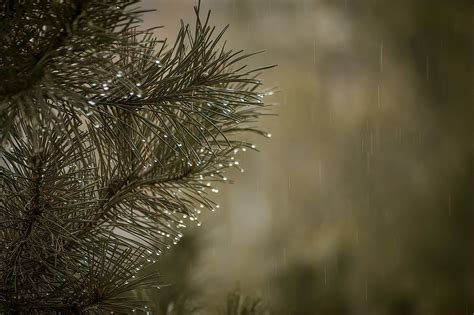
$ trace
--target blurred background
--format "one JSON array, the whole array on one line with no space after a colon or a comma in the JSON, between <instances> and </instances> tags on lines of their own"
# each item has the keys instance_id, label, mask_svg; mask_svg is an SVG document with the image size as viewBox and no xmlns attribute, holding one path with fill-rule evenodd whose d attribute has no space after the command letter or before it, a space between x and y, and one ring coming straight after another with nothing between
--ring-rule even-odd
<instances>
[{"instance_id":1,"label":"blurred background","mask_svg":"<svg viewBox=\"0 0 474 315\"><path fill-rule=\"evenodd\" d=\"M263 75L266 87L274 87L279 91L265 101L278 104L273 109L278 116L263 120L261 126L273 135L271 139L250 138L262 153L246 153L240 161L246 172L230 174L235 184L220 187L220 209L211 215L204 215L201 228L187 230L187 236L158 264L165 286L155 292L141 292L154 297L153 314L232 314L233 298L248 306L260 299L259 309L262 314L306 314L339 315L351 314L444 315L472 314L474 310L474 97L473 1L378 0L202 0L203 12L212 9L211 22L219 27L231 25L226 37L231 48L265 52L248 61L251 66L279 64ZM192 24L194 0L145 0L142 7L158 9L145 16L144 26L165 25L157 33L158 37L174 39L181 19Z\"/></svg>"}]
</instances>

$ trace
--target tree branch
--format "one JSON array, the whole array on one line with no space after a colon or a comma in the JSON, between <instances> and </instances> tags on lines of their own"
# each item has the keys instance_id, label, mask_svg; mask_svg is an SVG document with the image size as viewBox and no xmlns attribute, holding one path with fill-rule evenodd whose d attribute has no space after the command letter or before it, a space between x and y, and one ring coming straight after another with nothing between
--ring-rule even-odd
<instances>
[{"instance_id":1,"label":"tree branch","mask_svg":"<svg viewBox=\"0 0 474 315\"><path fill-rule=\"evenodd\" d=\"M151 186L169 183L170 182L183 180L192 174L196 167L194 162L186 171L181 174L163 179L155 178L144 179L140 180L139 178L148 175L152 169L149 169L139 176L133 177L130 176L122 180L113 181L113 184L106 188L107 194L105 198L98 207L100 210L92 220L75 236L79 239L104 223L104 219L114 207L117 204L112 201L117 197L131 192L142 187ZM69 249L73 242L66 243L65 248ZM135 179L130 180L131 178Z\"/></svg>"},{"instance_id":2,"label":"tree branch","mask_svg":"<svg viewBox=\"0 0 474 315\"><path fill-rule=\"evenodd\" d=\"M19 65L20 69L16 69L5 65L6 67L5 71L3 72L0 89L0 95L4 97L10 97L30 88L38 82L44 76L45 59L50 57L71 38L74 36L73 29L82 15L84 5L87 5L88 0L76 0L73 7L75 7L69 22L64 26L62 30L49 45L30 57L31 63L27 64L23 63Z\"/></svg>"},{"instance_id":3,"label":"tree branch","mask_svg":"<svg viewBox=\"0 0 474 315\"><path fill-rule=\"evenodd\" d=\"M11 275L14 274L15 278L17 274L16 270L20 256L27 244L34 230L34 226L42 215L45 206L41 196L42 192L42 188L44 184L43 179L43 163L40 156L34 154L31 159L33 179L32 177L33 188L32 197L26 213L27 217L23 221L21 230L22 230L21 236L16 245L15 249L13 250L8 262L5 264L10 270L3 275L3 282L6 286L13 285L16 289L16 279L11 284ZM17 291L14 288L13 292Z\"/></svg>"}]
</instances>

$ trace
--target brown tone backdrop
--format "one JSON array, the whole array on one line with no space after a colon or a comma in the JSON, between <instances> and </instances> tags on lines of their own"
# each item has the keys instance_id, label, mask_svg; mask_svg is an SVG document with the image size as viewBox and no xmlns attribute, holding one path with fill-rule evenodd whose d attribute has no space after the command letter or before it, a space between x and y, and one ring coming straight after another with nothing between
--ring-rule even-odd
<instances>
[{"instance_id":1,"label":"brown tone backdrop","mask_svg":"<svg viewBox=\"0 0 474 315\"><path fill-rule=\"evenodd\" d=\"M281 90L266 101L280 104L273 110L279 115L261 123L274 136L270 139L252 139L263 152L246 154L241 161L246 173L230 175L237 183L221 187L219 212L205 216L202 228L187 232L192 235L168 255L161 265L161 271L172 285L153 294L160 313L181 314L184 309L199 305L201 314L213 313L225 304L225 295L238 284L244 294L262 298L275 314L471 314L474 310L473 108L473 1L373 0L203 0L203 7L213 9L212 20L218 26L231 25L227 38L230 46L248 51L267 51L251 60L251 65L278 64L278 68L264 74L266 85ZM158 11L146 15L145 26L166 25L157 35L172 39L176 32L180 18L193 22L192 0L146 0L144 6Z\"/></svg>"}]
</instances>

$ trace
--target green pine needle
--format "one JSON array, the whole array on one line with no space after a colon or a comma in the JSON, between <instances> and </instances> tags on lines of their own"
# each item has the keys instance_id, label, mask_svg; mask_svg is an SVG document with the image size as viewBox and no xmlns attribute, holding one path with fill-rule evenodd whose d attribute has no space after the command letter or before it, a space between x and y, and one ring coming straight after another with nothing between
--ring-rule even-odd
<instances>
[{"instance_id":1,"label":"green pine needle","mask_svg":"<svg viewBox=\"0 0 474 315\"><path fill-rule=\"evenodd\" d=\"M226 168L238 166L234 159L236 152L252 148L251 144L238 140L239 133L248 131L266 135L253 125L266 111L257 74L270 67L248 70L240 64L250 55L228 50L221 44L225 29L218 33L209 23L209 15L202 21L197 5L195 27L183 24L172 47L152 36L152 30L141 31L136 27L143 11L128 8L137 1L42 1L6 1L1 6L2 21L0 27L1 45L0 104L0 134L2 141L0 169L0 312L39 313L99 313L103 311L128 312L133 309L145 311L143 302L132 299L127 292L142 286L148 287L160 284L156 274L140 278L137 272L180 239L185 225L198 223L198 214L204 209L212 210L217 206L209 196L208 182L223 181Z\"/></svg>"}]
</instances>

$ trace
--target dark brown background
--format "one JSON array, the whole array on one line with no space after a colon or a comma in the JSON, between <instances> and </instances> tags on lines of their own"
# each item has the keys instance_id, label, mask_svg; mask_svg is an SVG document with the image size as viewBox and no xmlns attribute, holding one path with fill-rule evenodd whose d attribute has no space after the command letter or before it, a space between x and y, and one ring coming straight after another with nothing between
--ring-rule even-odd
<instances>
[{"instance_id":1,"label":"dark brown background","mask_svg":"<svg viewBox=\"0 0 474 315\"><path fill-rule=\"evenodd\" d=\"M263 74L267 87L277 87L280 91L266 100L280 104L273 109L279 116L262 121L262 126L272 133L272 139L251 138L263 152L246 154L240 162L247 172L230 176L237 183L221 187L219 212L204 216L202 228L187 232L191 236L172 251L160 270L172 285L152 294L159 308L172 302L176 314L183 304L204 306L204 315L223 306L227 293L238 285L246 295L260 297L278 314L470 314L474 312L473 101L473 1L373 0L357 1L345 0L204 0L203 8L212 8L212 22L219 26L232 25L227 35L228 46L249 51L267 50L250 61L251 65L278 64L277 68ZM181 19L193 23L193 1L179 0L157 1L147 0L143 6L158 10L146 15L145 26L166 25L157 35L173 39Z\"/></svg>"}]
</instances>

